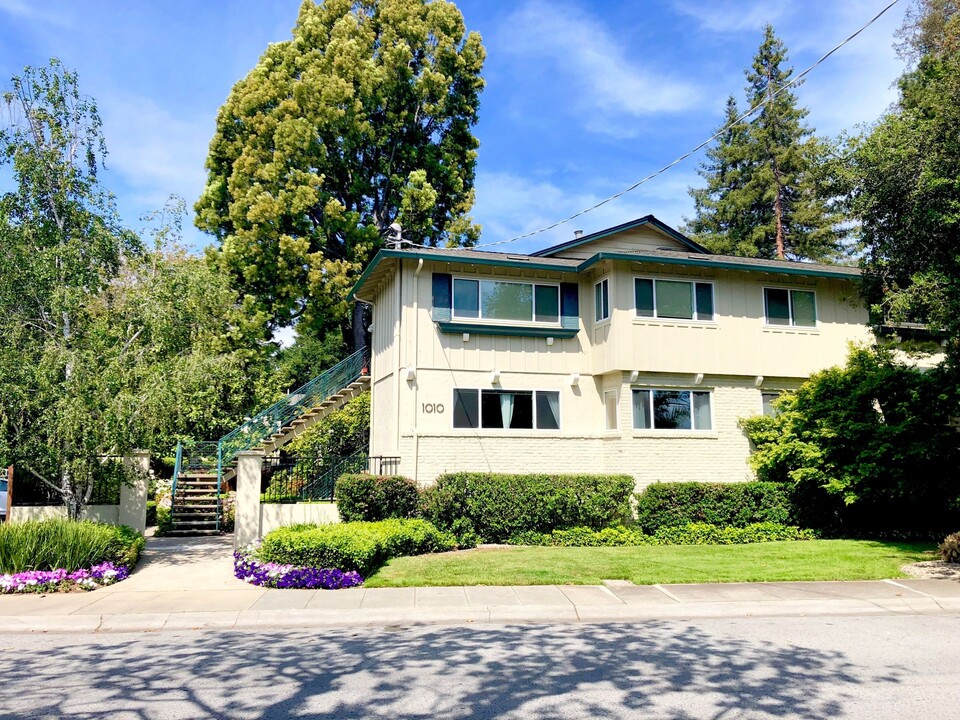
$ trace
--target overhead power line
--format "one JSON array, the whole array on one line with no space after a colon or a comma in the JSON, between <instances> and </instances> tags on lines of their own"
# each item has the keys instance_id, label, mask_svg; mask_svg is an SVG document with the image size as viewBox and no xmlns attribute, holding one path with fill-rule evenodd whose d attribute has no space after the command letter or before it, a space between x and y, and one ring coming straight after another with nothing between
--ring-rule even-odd
<instances>
[{"instance_id":1,"label":"overhead power line","mask_svg":"<svg viewBox=\"0 0 960 720\"><path fill-rule=\"evenodd\" d=\"M727 131L750 116L758 110L797 83L831 56L866 30L901 0L893 0L866 23L827 52L811 65L781 87L769 97L757 103L736 119L723 127L703 142L656 171L650 174L628 187L568 217L533 231L522 234L509 239L474 246L479 248L496 246L511 243L549 231L597 209L631 192L697 153Z\"/></svg>"}]
</instances>

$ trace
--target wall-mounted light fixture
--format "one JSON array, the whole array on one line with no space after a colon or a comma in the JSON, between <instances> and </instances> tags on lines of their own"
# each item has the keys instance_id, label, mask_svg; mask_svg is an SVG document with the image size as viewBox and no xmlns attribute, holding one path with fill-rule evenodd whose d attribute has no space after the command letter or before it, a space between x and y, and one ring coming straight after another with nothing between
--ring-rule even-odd
<instances>
[{"instance_id":1,"label":"wall-mounted light fixture","mask_svg":"<svg viewBox=\"0 0 960 720\"><path fill-rule=\"evenodd\" d=\"M639 375L638 371L635 370L630 373L629 380L630 383L635 383L638 379Z\"/></svg>"},{"instance_id":2,"label":"wall-mounted light fixture","mask_svg":"<svg viewBox=\"0 0 960 720\"><path fill-rule=\"evenodd\" d=\"M704 378L704 374L702 373L698 373L695 377L694 384L698 386L702 384Z\"/></svg>"},{"instance_id":3,"label":"wall-mounted light fixture","mask_svg":"<svg viewBox=\"0 0 960 720\"><path fill-rule=\"evenodd\" d=\"M554 344L554 338L552 337L547 337L546 340L546 345L549 346L553 346Z\"/></svg>"},{"instance_id":4,"label":"wall-mounted light fixture","mask_svg":"<svg viewBox=\"0 0 960 720\"><path fill-rule=\"evenodd\" d=\"M470 334L466 332L465 331L462 335L462 341L466 343L470 340Z\"/></svg>"},{"instance_id":5,"label":"wall-mounted light fixture","mask_svg":"<svg viewBox=\"0 0 960 720\"><path fill-rule=\"evenodd\" d=\"M412 381L416 380L416 372L415 368L407 367L404 374L407 381Z\"/></svg>"},{"instance_id":6,"label":"wall-mounted light fixture","mask_svg":"<svg viewBox=\"0 0 960 720\"><path fill-rule=\"evenodd\" d=\"M758 375L755 379L755 387L760 388L764 381L764 376L760 375Z\"/></svg>"},{"instance_id":7,"label":"wall-mounted light fixture","mask_svg":"<svg viewBox=\"0 0 960 720\"><path fill-rule=\"evenodd\" d=\"M491 373L491 384L496 385L500 384L501 374L499 370L493 370Z\"/></svg>"},{"instance_id":8,"label":"wall-mounted light fixture","mask_svg":"<svg viewBox=\"0 0 960 720\"><path fill-rule=\"evenodd\" d=\"M570 383L571 387L578 386L580 381L580 373L574 373L570 375Z\"/></svg>"}]
</instances>

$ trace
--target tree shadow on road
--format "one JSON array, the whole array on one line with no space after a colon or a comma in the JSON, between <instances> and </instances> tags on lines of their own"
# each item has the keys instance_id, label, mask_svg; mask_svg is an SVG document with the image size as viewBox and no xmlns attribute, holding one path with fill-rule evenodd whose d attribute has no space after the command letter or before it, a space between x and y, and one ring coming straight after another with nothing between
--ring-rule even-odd
<instances>
[{"instance_id":1,"label":"tree shadow on road","mask_svg":"<svg viewBox=\"0 0 960 720\"><path fill-rule=\"evenodd\" d=\"M892 667L881 677L870 676L840 653L793 645L753 641L738 636L736 624L714 633L679 621L597 625L351 629L245 632L235 631L117 635L38 637L36 647L0 658L2 712L31 717L103 717L105 707L111 717L154 718L242 717L247 718L323 717L524 718L796 718L824 719L842 716L854 685L899 682L901 671Z\"/></svg>"}]
</instances>

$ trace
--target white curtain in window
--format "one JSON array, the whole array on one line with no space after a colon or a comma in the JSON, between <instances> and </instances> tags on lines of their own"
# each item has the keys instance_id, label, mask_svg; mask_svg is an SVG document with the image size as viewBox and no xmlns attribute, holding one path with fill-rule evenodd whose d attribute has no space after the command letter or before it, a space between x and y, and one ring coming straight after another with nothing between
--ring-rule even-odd
<instances>
[{"instance_id":1,"label":"white curtain in window","mask_svg":"<svg viewBox=\"0 0 960 720\"><path fill-rule=\"evenodd\" d=\"M511 393L500 393L500 405L503 427L504 428L510 428L514 409L514 395Z\"/></svg>"},{"instance_id":2,"label":"white curtain in window","mask_svg":"<svg viewBox=\"0 0 960 720\"><path fill-rule=\"evenodd\" d=\"M553 425L559 429L559 393L548 392L543 394L546 398L549 406L553 421Z\"/></svg>"}]
</instances>

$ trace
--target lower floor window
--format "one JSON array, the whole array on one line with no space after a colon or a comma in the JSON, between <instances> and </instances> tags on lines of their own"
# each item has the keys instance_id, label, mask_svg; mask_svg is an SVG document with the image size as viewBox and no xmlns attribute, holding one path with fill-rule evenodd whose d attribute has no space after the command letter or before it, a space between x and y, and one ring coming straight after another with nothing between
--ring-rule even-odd
<instances>
[{"instance_id":1,"label":"lower floor window","mask_svg":"<svg viewBox=\"0 0 960 720\"><path fill-rule=\"evenodd\" d=\"M633 415L634 429L712 430L711 392L706 391L641 389L633 389Z\"/></svg>"},{"instance_id":2,"label":"lower floor window","mask_svg":"<svg viewBox=\"0 0 960 720\"><path fill-rule=\"evenodd\" d=\"M778 411L773 402L780 397L780 392L761 392L762 404L762 415L770 417L777 417Z\"/></svg>"},{"instance_id":3,"label":"lower floor window","mask_svg":"<svg viewBox=\"0 0 960 720\"><path fill-rule=\"evenodd\" d=\"M560 428L559 391L521 391L495 390L455 389L453 423L455 428L516 429L529 429L556 430Z\"/></svg>"}]
</instances>

